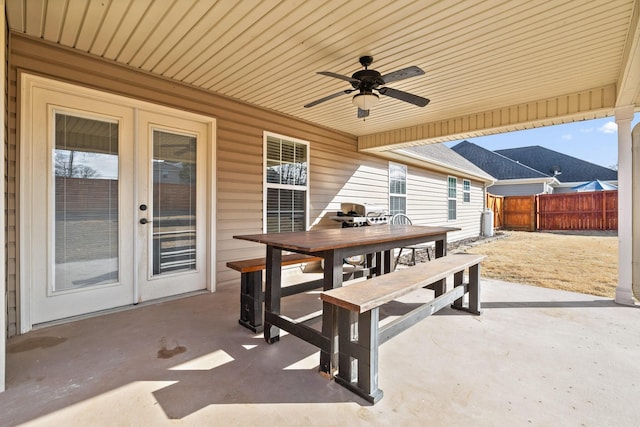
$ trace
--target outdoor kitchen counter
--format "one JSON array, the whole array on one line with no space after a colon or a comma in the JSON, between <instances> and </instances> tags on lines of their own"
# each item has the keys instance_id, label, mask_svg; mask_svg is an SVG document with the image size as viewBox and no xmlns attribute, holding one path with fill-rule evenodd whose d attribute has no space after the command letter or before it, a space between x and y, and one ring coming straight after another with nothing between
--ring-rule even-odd
<instances>
[{"instance_id":1,"label":"outdoor kitchen counter","mask_svg":"<svg viewBox=\"0 0 640 427\"><path fill-rule=\"evenodd\" d=\"M279 340L279 329L283 329L292 334L316 346L321 350L320 359L320 371L333 375L337 367L337 331L333 330L333 305L323 302L322 328L320 332L301 323L295 322L281 315L281 267L282 251L291 251L324 258L324 291L342 286L343 274L343 260L348 257L358 255L376 255L375 274L385 274L392 270L392 250L396 248L434 241L436 257L446 256L447 233L460 229L452 227L439 227L408 225L380 225L373 226L325 229L299 232L273 233L234 236L234 238L266 244L266 274L264 336L267 342L273 343Z\"/></svg>"}]
</instances>

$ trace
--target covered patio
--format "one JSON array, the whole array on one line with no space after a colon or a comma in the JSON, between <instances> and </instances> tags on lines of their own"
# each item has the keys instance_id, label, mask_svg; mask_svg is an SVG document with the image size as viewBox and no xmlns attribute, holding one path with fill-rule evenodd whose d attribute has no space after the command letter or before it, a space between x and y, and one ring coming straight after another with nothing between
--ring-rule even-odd
<instances>
[{"instance_id":1,"label":"covered patio","mask_svg":"<svg viewBox=\"0 0 640 427\"><path fill-rule=\"evenodd\" d=\"M446 308L381 346L380 385L386 396L374 406L317 373L318 350L298 338L286 335L272 346L237 323L237 287L226 287L213 294L204 294L45 328L11 340L8 349L7 389L0 397L1 425L215 425L236 426L259 425L304 426L352 425L453 426L560 425L637 426L637 399L639 395L640 310L615 304L609 299L484 279L483 284L483 315L476 317ZM319 306L317 293L296 296L294 315L316 310ZM402 306L385 312L392 317Z\"/></svg>"},{"instance_id":2,"label":"covered patio","mask_svg":"<svg viewBox=\"0 0 640 427\"><path fill-rule=\"evenodd\" d=\"M639 0L536 1L276 1L247 2L182 0L173 2L143 0L59 2L31 0L0 0L4 14L0 38L5 66L0 68L3 85L3 185L0 279L0 425L258 425L629 425L638 425L640 326L637 298L640 293L640 186L640 126L632 137L631 121L640 108L640 4ZM401 153L403 148L610 116L618 125L619 179L619 286L614 300L488 280L483 281L483 316L473 317L446 309L381 346L380 385L386 396L374 407L317 373L317 349L289 335L273 346L238 325L239 274L225 267L227 261L264 255L264 248L234 240L232 235L264 232L264 135L284 135L310 146L308 228L324 226L341 201L369 192L367 201L389 203L388 164L396 161L418 170L425 166ZM31 224L54 224L50 217L34 221L29 212L49 213L45 204L27 206L26 185L46 191L33 177L48 177L45 138L30 137L31 130L50 135L44 119L27 109L26 78L36 89L61 85L54 102L70 102L83 89L85 99L128 103L126 115L137 119L140 111L153 104L160 122L178 113L207 118L204 164L208 171L200 208L205 209L201 271L205 277L200 293L182 299L141 302L138 283L145 272L137 261L147 258L135 240L148 201L137 197L146 176L132 174L142 152L133 131L151 127L126 121L133 138L123 138L128 168L119 188L131 190L118 234L130 245L127 285L135 289L118 308L66 324L37 320L31 294L35 288L49 292L49 283L29 275L53 270L54 262L44 236L53 236L52 228L39 233ZM389 86L432 100L423 108L387 95L364 121L350 97L349 75L361 68L357 58L371 55L382 74L417 66L426 73ZM318 311L317 293L291 297L293 315ZM32 141L42 163L32 163L26 149ZM338 98L309 109L304 105L332 94ZM319 70L344 76L319 75Z\"/></svg>"}]
</instances>

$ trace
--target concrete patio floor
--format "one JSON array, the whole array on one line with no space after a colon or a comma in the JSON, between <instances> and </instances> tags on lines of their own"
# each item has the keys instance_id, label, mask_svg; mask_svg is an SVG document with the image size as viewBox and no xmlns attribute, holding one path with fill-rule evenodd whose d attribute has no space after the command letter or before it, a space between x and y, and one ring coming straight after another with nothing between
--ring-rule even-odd
<instances>
[{"instance_id":1,"label":"concrete patio floor","mask_svg":"<svg viewBox=\"0 0 640 427\"><path fill-rule=\"evenodd\" d=\"M7 390L0 394L0 425L93 426L155 426L159 425L228 426L341 426L345 425L414 426L640 426L640 309L620 306L605 298L482 279L483 315L478 317L446 308L390 340L380 348L379 384L385 396L374 406L317 373L318 353L313 346L286 334L273 346L238 324L238 287L226 287L213 294L204 294L44 328L8 340ZM299 314L319 309L316 293L287 298L284 309L297 316L291 306L302 307Z\"/></svg>"}]
</instances>

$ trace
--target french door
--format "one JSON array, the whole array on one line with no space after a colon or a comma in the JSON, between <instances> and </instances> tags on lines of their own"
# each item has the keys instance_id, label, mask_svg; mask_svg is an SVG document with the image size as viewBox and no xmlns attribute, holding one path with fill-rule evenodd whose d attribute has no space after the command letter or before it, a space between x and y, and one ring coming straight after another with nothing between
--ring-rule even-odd
<instances>
[{"instance_id":1,"label":"french door","mask_svg":"<svg viewBox=\"0 0 640 427\"><path fill-rule=\"evenodd\" d=\"M21 219L21 287L28 295L23 301L22 331L26 331L32 325L207 288L211 262L208 211L210 202L207 196L211 123L182 113L130 105L119 98L88 96L72 91L35 84L30 89L29 105L23 109L25 122L21 158Z\"/></svg>"},{"instance_id":2,"label":"french door","mask_svg":"<svg viewBox=\"0 0 640 427\"><path fill-rule=\"evenodd\" d=\"M140 110L139 117L139 137L138 154L137 181L138 185L137 228L137 246L139 250L138 279L140 300L148 300L206 288L205 248L206 240L206 164L205 160L207 128L205 124Z\"/></svg>"}]
</instances>

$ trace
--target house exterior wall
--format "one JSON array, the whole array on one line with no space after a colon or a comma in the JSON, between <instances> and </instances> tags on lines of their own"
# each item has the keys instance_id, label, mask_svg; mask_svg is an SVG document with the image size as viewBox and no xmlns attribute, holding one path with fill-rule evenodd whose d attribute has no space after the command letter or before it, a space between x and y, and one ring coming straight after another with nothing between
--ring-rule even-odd
<instances>
[{"instance_id":1,"label":"house exterior wall","mask_svg":"<svg viewBox=\"0 0 640 427\"><path fill-rule=\"evenodd\" d=\"M519 196L541 194L546 193L546 183L532 183L530 184L523 184L501 185L493 185L488 187L487 191L491 194L501 196Z\"/></svg>"},{"instance_id":2,"label":"house exterior wall","mask_svg":"<svg viewBox=\"0 0 640 427\"><path fill-rule=\"evenodd\" d=\"M571 193L575 192L576 191L571 189L573 188L568 186L566 187L555 187L553 192L554 194ZM578 185L577 183L576 185Z\"/></svg>"},{"instance_id":3,"label":"house exterior wall","mask_svg":"<svg viewBox=\"0 0 640 427\"><path fill-rule=\"evenodd\" d=\"M216 235L216 273L218 286L238 284L240 274L225 267L228 261L243 258L264 256L264 246L232 238L235 234L262 233L263 153L263 131L271 132L310 142L310 196L309 215L311 228L338 227L338 223L328 218L339 210L341 202L352 202L388 205L388 160L373 155L357 153L357 139L352 136L317 126L224 97L118 65L108 61L17 34L10 34L9 67L9 136L7 144L7 242L8 334L17 334L17 315L19 310L17 240L18 203L17 162L19 150L19 86L19 70L108 92L206 115L216 119L217 168ZM447 221L447 176L411 167L408 182L408 210L415 223L460 227L464 230L451 234L450 241L480 234L480 215L483 205L481 184L472 181L471 204L462 204L462 176L458 181L459 188L458 221Z\"/></svg>"},{"instance_id":4,"label":"house exterior wall","mask_svg":"<svg viewBox=\"0 0 640 427\"><path fill-rule=\"evenodd\" d=\"M481 214L484 207L483 183L471 180L466 176L452 174L446 175L409 166L407 181L407 214L411 219L413 224L422 225L450 226L461 228L461 230L449 234L449 242L479 236L481 232ZM457 176L457 221L448 221L448 185L447 176ZM470 203L463 202L463 178L471 181Z\"/></svg>"}]
</instances>

